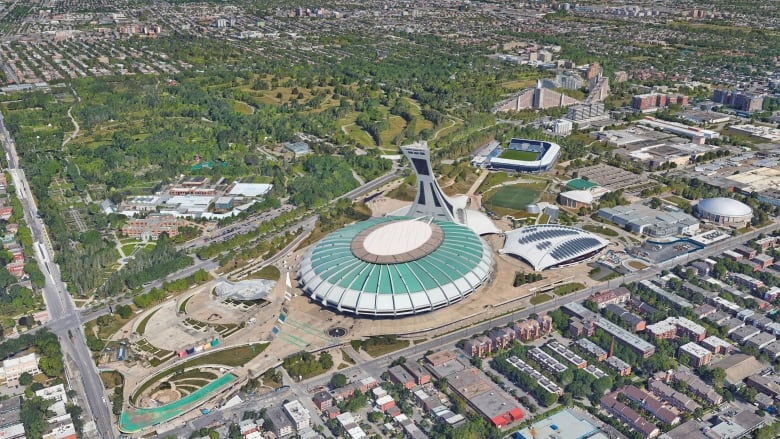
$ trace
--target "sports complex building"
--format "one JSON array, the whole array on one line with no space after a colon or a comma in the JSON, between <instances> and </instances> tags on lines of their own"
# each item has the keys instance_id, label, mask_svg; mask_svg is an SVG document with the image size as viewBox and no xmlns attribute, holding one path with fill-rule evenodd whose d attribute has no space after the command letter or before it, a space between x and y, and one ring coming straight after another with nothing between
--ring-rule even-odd
<instances>
[{"instance_id":1,"label":"sports complex building","mask_svg":"<svg viewBox=\"0 0 780 439\"><path fill-rule=\"evenodd\" d=\"M535 271L541 271L546 269L570 265L586 260L598 254L607 246L609 242L589 232L569 226L553 225L536 225L516 229L506 233L506 238L502 253L509 254L523 260L532 266Z\"/></svg>"},{"instance_id":2,"label":"sports complex building","mask_svg":"<svg viewBox=\"0 0 780 439\"><path fill-rule=\"evenodd\" d=\"M695 207L694 213L700 218L724 225L741 225L750 222L753 216L752 208L745 204L734 199L723 197L702 199Z\"/></svg>"},{"instance_id":3,"label":"sports complex building","mask_svg":"<svg viewBox=\"0 0 780 439\"><path fill-rule=\"evenodd\" d=\"M538 140L520 139L512 138L505 149L499 146L494 149L487 157L488 167L491 169L530 173L546 171L551 169L560 154L560 146L554 143Z\"/></svg>"}]
</instances>

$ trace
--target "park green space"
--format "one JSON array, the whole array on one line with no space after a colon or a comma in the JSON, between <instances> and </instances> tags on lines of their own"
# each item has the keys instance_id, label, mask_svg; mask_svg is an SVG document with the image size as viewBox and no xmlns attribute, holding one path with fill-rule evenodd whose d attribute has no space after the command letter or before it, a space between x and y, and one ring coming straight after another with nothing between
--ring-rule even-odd
<instances>
[{"instance_id":1,"label":"park green space","mask_svg":"<svg viewBox=\"0 0 780 439\"><path fill-rule=\"evenodd\" d=\"M355 350L363 349L368 354L373 357L377 357L391 353L409 346L410 341L408 340L399 339L393 336L378 336L376 337L371 337L365 340L354 340L350 342L352 346Z\"/></svg>"},{"instance_id":2,"label":"park green space","mask_svg":"<svg viewBox=\"0 0 780 439\"><path fill-rule=\"evenodd\" d=\"M582 289L586 286L581 283L573 282L575 283L568 283L556 286L553 290L554 293L559 296L564 296Z\"/></svg>"},{"instance_id":3,"label":"park green space","mask_svg":"<svg viewBox=\"0 0 780 439\"><path fill-rule=\"evenodd\" d=\"M548 294L544 293L542 293L534 296L530 299L530 303L533 305L541 304L550 300L552 300L552 296Z\"/></svg>"}]
</instances>

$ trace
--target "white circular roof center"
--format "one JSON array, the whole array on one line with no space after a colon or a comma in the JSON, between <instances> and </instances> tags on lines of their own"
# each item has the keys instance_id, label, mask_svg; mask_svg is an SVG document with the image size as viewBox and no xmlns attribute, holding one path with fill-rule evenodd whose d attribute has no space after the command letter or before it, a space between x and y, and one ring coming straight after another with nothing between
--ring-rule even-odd
<instances>
[{"instance_id":1,"label":"white circular roof center","mask_svg":"<svg viewBox=\"0 0 780 439\"><path fill-rule=\"evenodd\" d=\"M375 255L382 256L399 255L417 249L427 242L431 237L433 233L431 226L426 221L396 221L380 227L374 230L367 235L363 243L365 250Z\"/></svg>"}]
</instances>

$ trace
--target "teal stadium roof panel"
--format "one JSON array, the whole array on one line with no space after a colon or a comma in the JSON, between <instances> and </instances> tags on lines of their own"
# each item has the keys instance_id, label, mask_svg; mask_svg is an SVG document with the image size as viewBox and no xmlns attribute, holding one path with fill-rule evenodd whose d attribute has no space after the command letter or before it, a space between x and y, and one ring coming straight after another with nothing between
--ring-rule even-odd
<instances>
[{"instance_id":1,"label":"teal stadium roof panel","mask_svg":"<svg viewBox=\"0 0 780 439\"><path fill-rule=\"evenodd\" d=\"M405 217L374 218L347 226L325 237L307 252L301 263L298 275L302 289L315 300L341 311L363 315L392 316L415 314L440 308L463 299L480 287L492 272L492 252L488 245L467 227L455 223L424 218L416 219Z\"/></svg>"}]
</instances>

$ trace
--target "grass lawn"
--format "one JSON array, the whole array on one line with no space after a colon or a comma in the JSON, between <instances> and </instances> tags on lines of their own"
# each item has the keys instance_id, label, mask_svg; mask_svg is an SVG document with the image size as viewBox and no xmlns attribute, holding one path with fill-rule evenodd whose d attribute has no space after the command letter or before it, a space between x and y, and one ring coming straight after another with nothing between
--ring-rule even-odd
<instances>
[{"instance_id":1,"label":"grass lawn","mask_svg":"<svg viewBox=\"0 0 780 439\"><path fill-rule=\"evenodd\" d=\"M373 139L370 135L357 125L353 124L346 127L347 133L355 142L364 147L372 147L376 145Z\"/></svg>"},{"instance_id":2,"label":"grass lawn","mask_svg":"<svg viewBox=\"0 0 780 439\"><path fill-rule=\"evenodd\" d=\"M690 204L691 202L692 201L673 195L669 195L671 196L664 197L663 199L679 206L680 205Z\"/></svg>"},{"instance_id":3,"label":"grass lawn","mask_svg":"<svg viewBox=\"0 0 780 439\"><path fill-rule=\"evenodd\" d=\"M217 374L212 372L204 371L197 369L193 369L174 376L168 381L177 381L189 379L198 379L213 380L218 378Z\"/></svg>"},{"instance_id":4,"label":"grass lawn","mask_svg":"<svg viewBox=\"0 0 780 439\"><path fill-rule=\"evenodd\" d=\"M495 206L516 211L524 211L528 204L535 202L543 191L531 188L536 185L519 184L513 185L503 186L494 191L490 192L483 203L490 208Z\"/></svg>"},{"instance_id":5,"label":"grass lawn","mask_svg":"<svg viewBox=\"0 0 780 439\"><path fill-rule=\"evenodd\" d=\"M364 351L373 357L377 357L405 348L409 346L409 340L397 340L393 343L383 344L378 344L366 346L363 346Z\"/></svg>"},{"instance_id":6,"label":"grass lawn","mask_svg":"<svg viewBox=\"0 0 780 439\"><path fill-rule=\"evenodd\" d=\"M122 386L124 383L124 377L119 372L113 371L104 371L100 372L100 376L106 389L111 389L118 386Z\"/></svg>"},{"instance_id":7,"label":"grass lawn","mask_svg":"<svg viewBox=\"0 0 780 439\"><path fill-rule=\"evenodd\" d=\"M614 279L618 278L622 275L615 271L603 266L598 266L593 270L589 273L589 277L594 280L605 282Z\"/></svg>"},{"instance_id":8,"label":"grass lawn","mask_svg":"<svg viewBox=\"0 0 780 439\"><path fill-rule=\"evenodd\" d=\"M502 151L499 157L504 159L524 161L532 161L536 160L540 153L539 152L525 151L515 150L511 149L507 149Z\"/></svg>"},{"instance_id":9,"label":"grass lawn","mask_svg":"<svg viewBox=\"0 0 780 439\"><path fill-rule=\"evenodd\" d=\"M647 265L639 261L635 260L632 260L628 262L629 266L635 269L640 270L644 269L649 267Z\"/></svg>"},{"instance_id":10,"label":"grass lawn","mask_svg":"<svg viewBox=\"0 0 780 439\"><path fill-rule=\"evenodd\" d=\"M345 349L341 349L342 357L344 362L351 364L355 364L354 360L343 350Z\"/></svg>"},{"instance_id":11,"label":"grass lawn","mask_svg":"<svg viewBox=\"0 0 780 439\"><path fill-rule=\"evenodd\" d=\"M513 90L522 89L535 86L536 82L536 79L531 78L527 79L522 79L504 82L499 84L502 88Z\"/></svg>"},{"instance_id":12,"label":"grass lawn","mask_svg":"<svg viewBox=\"0 0 780 439\"><path fill-rule=\"evenodd\" d=\"M612 237L616 237L619 236L619 233L611 227L588 224L583 226L583 229L590 232Z\"/></svg>"},{"instance_id":13,"label":"grass lawn","mask_svg":"<svg viewBox=\"0 0 780 439\"><path fill-rule=\"evenodd\" d=\"M579 283L569 283L558 286L554 288L553 292L559 296L563 296L574 292L583 289L586 285Z\"/></svg>"},{"instance_id":14,"label":"grass lawn","mask_svg":"<svg viewBox=\"0 0 780 439\"><path fill-rule=\"evenodd\" d=\"M538 294L535 296L531 298L530 302L533 306L534 305L540 304L548 301L552 299L552 295L541 293L543 294Z\"/></svg>"},{"instance_id":15,"label":"grass lawn","mask_svg":"<svg viewBox=\"0 0 780 439\"><path fill-rule=\"evenodd\" d=\"M188 301L194 296L190 296L183 301L182 302L179 307L179 312L182 313L186 313L186 308Z\"/></svg>"},{"instance_id":16,"label":"grass lawn","mask_svg":"<svg viewBox=\"0 0 780 439\"><path fill-rule=\"evenodd\" d=\"M134 244L130 244L122 245L122 252L127 256L131 255L135 249L137 245L138 244L132 243Z\"/></svg>"},{"instance_id":17,"label":"grass lawn","mask_svg":"<svg viewBox=\"0 0 780 439\"><path fill-rule=\"evenodd\" d=\"M413 201L416 193L417 188L415 183L416 179L414 175L410 175L394 189L388 193L387 192L387 197L403 201Z\"/></svg>"},{"instance_id":18,"label":"grass lawn","mask_svg":"<svg viewBox=\"0 0 780 439\"><path fill-rule=\"evenodd\" d=\"M239 367L245 364L264 351L267 346L267 344L256 344L240 346L199 356L187 361L177 363L176 365L160 372L140 386L133 392L130 399L133 404L135 404L139 396L147 389L154 385L162 379L172 374L174 368L186 369L197 366L215 364L235 367Z\"/></svg>"},{"instance_id":19,"label":"grass lawn","mask_svg":"<svg viewBox=\"0 0 780 439\"><path fill-rule=\"evenodd\" d=\"M505 172L490 172L478 189L477 192L480 193L485 191L495 186L510 180L516 178L512 176Z\"/></svg>"},{"instance_id":20,"label":"grass lawn","mask_svg":"<svg viewBox=\"0 0 780 439\"><path fill-rule=\"evenodd\" d=\"M264 267L260 270L253 273L253 277L256 278L270 280L279 280L281 275L280 270L276 267L272 265L269 265Z\"/></svg>"},{"instance_id":21,"label":"grass lawn","mask_svg":"<svg viewBox=\"0 0 780 439\"><path fill-rule=\"evenodd\" d=\"M142 319L137 328L136 331L139 335L143 335L145 331L146 326L151 318L158 310L155 310Z\"/></svg>"},{"instance_id":22,"label":"grass lawn","mask_svg":"<svg viewBox=\"0 0 780 439\"><path fill-rule=\"evenodd\" d=\"M244 102L240 101L233 101L233 107L234 111L244 114L252 114L253 111L251 106L250 106Z\"/></svg>"},{"instance_id":23,"label":"grass lawn","mask_svg":"<svg viewBox=\"0 0 780 439\"><path fill-rule=\"evenodd\" d=\"M381 132L380 135L382 146L392 146L393 139L397 136L402 133L406 126L406 121L402 117L395 115L389 117L389 125L388 129Z\"/></svg>"},{"instance_id":24,"label":"grass lawn","mask_svg":"<svg viewBox=\"0 0 780 439\"><path fill-rule=\"evenodd\" d=\"M109 325L105 326L97 326L98 330L98 335L101 339L106 340L108 339L117 332L129 321L135 316L131 315L129 319L122 319L118 314L114 314L112 319ZM92 324L96 325L96 319L85 324L87 328Z\"/></svg>"},{"instance_id":25,"label":"grass lawn","mask_svg":"<svg viewBox=\"0 0 780 439\"><path fill-rule=\"evenodd\" d=\"M197 357L189 361L180 363L176 366L190 367L213 364L223 365L233 367L238 367L242 366L264 351L268 345L267 343L254 343L256 344L240 346L219 351Z\"/></svg>"}]
</instances>

